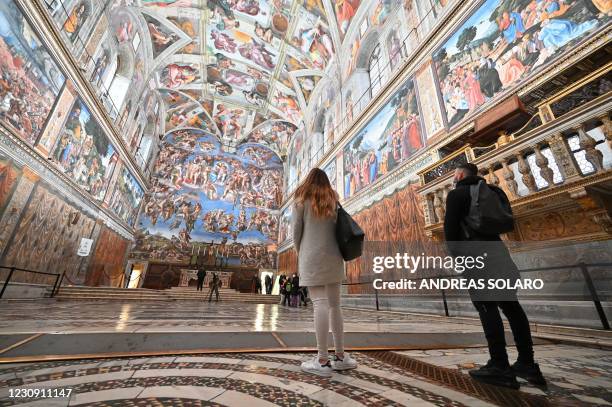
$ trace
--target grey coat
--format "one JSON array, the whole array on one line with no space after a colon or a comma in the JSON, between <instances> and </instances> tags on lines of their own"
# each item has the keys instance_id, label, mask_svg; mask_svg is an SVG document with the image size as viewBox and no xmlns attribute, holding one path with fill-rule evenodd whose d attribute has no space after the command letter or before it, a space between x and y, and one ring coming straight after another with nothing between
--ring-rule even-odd
<instances>
[{"instance_id":1,"label":"grey coat","mask_svg":"<svg viewBox=\"0 0 612 407\"><path fill-rule=\"evenodd\" d=\"M294 245L298 253L298 270L300 278L300 285L309 287L342 282L344 276L343 259L339 250L335 235L336 217L324 219L316 218L315 219L309 199L302 204L295 204L292 213L292 229Z\"/></svg>"}]
</instances>

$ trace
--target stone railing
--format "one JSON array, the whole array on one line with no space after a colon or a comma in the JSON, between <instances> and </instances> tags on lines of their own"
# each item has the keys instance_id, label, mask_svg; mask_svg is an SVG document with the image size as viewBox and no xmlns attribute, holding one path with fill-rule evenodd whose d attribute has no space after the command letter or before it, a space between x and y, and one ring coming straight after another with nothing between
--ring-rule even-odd
<instances>
[{"instance_id":1,"label":"stone railing","mask_svg":"<svg viewBox=\"0 0 612 407\"><path fill-rule=\"evenodd\" d=\"M453 169L463 162L472 162L478 166L483 177L491 184L499 186L506 192L513 205L529 197L544 191L550 191L588 178L599 179L606 174L612 178L612 122L609 117L610 101L596 108L590 109L589 113L563 123L551 122L547 125L541 126L518 137L504 136L495 145L484 148L485 154L480 154L478 148L467 146L422 172L420 194L427 228L432 229L444 220L446 196L452 188Z\"/></svg>"}]
</instances>

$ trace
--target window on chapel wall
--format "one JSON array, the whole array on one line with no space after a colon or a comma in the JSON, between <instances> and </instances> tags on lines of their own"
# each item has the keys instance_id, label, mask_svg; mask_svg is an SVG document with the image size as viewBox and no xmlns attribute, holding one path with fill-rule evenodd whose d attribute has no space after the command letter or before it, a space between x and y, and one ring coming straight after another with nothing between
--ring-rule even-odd
<instances>
[{"instance_id":1,"label":"window on chapel wall","mask_svg":"<svg viewBox=\"0 0 612 407\"><path fill-rule=\"evenodd\" d=\"M374 96L382 86L382 76L381 53L381 49L380 44L377 44L370 56L368 67L368 70L370 82L370 88L371 96Z\"/></svg>"},{"instance_id":2,"label":"window on chapel wall","mask_svg":"<svg viewBox=\"0 0 612 407\"><path fill-rule=\"evenodd\" d=\"M108 95L114 106L117 111L119 111L123 105L130 87L131 82L131 78L128 78L120 74L121 70L121 60L120 56L117 56L115 74L110 83L110 85L108 88Z\"/></svg>"},{"instance_id":3,"label":"window on chapel wall","mask_svg":"<svg viewBox=\"0 0 612 407\"><path fill-rule=\"evenodd\" d=\"M144 135L141 139L138 147L136 153L136 158L140 168L144 170L150 155L152 145L152 141L153 135Z\"/></svg>"}]
</instances>

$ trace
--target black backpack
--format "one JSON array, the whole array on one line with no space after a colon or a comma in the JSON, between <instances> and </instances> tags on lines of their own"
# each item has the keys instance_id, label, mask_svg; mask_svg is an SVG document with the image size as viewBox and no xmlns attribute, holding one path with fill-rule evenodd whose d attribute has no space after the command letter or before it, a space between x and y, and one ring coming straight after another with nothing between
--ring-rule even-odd
<instances>
[{"instance_id":1,"label":"black backpack","mask_svg":"<svg viewBox=\"0 0 612 407\"><path fill-rule=\"evenodd\" d=\"M344 260L349 261L357 258L361 256L363 247L363 242L365 238L365 234L358 224L353 219L342 207L338 202L338 209L336 227L336 239L338 243L338 246Z\"/></svg>"},{"instance_id":2,"label":"black backpack","mask_svg":"<svg viewBox=\"0 0 612 407\"><path fill-rule=\"evenodd\" d=\"M476 185L470 185L470 192L471 202L469 212L463 221L464 231L469 239L475 234L482 235L497 235L509 232L514 229L514 219L510 203L505 193L497 187L488 185L485 181L481 180Z\"/></svg>"}]
</instances>

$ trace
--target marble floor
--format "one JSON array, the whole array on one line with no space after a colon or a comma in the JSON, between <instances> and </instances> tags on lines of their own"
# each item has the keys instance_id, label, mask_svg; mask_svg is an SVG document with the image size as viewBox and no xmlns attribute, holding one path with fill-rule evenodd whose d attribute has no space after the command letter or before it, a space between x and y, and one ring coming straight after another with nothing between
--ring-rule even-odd
<instances>
[{"instance_id":1,"label":"marble floor","mask_svg":"<svg viewBox=\"0 0 612 407\"><path fill-rule=\"evenodd\" d=\"M516 397L536 398L536 405L526 401L516 404L497 403L490 397L474 391L466 371L487 361L487 350L482 347L448 349L399 351L394 353L410 360L421 361L436 369L450 369L460 375L468 385L463 388L443 377L437 377L391 363L371 352L353 352L360 365L357 370L335 374L330 378L322 378L301 372L298 364L312 354L296 352L260 353L220 353L150 357L101 358L25 363L0 364L0 405L59 406L256 406L444 406L533 405L575 406L612 405L612 353L607 350L549 343L536 345L536 356L549 382L547 390L523 384ZM208 332L238 335L255 332L312 333L312 308L291 308L275 305L227 303L177 303L58 302L48 301L0 304L0 335L18 334L31 335L114 333L167 335L174 332ZM346 332L399 333L443 333L447 335L480 332L479 325L419 315L345 309L344 314ZM48 398L32 397L34 389L70 390L70 397Z\"/></svg>"},{"instance_id":2,"label":"marble floor","mask_svg":"<svg viewBox=\"0 0 612 407\"><path fill-rule=\"evenodd\" d=\"M562 406L569 405L587 405L612 406L612 352L600 349L559 344L535 346L535 356L548 383L545 389L537 388L522 382L521 391L526 393L545 396L554 405ZM473 368L486 363L488 359L488 353L486 348L469 348L467 349L447 349L419 351L401 351L397 353L441 367L455 369L465 373ZM513 348L508 347L510 360L515 360L518 352Z\"/></svg>"},{"instance_id":3,"label":"marble floor","mask_svg":"<svg viewBox=\"0 0 612 407\"><path fill-rule=\"evenodd\" d=\"M532 387L523 382L517 397L537 397L537 405L530 398L516 404L494 403L486 397L473 394L467 386L466 391L460 391L450 383L423 377L412 371L384 363L367 353L355 352L352 356L361 363L356 370L334 374L330 379L300 372L299 363L312 355L300 353L259 353L194 355L113 359L92 359L3 365L0 369L0 405L47 406L288 406L479 406L503 405L598 406L612 405L611 354L605 351L564 345L536 345L536 353L549 383L547 390ZM408 352L409 357L425 361L430 364L463 371L486 361L486 349L478 348L417 352ZM69 396L53 398L27 397L26 389L49 389L71 391ZM14 397L16 391L24 392L24 397Z\"/></svg>"},{"instance_id":4,"label":"marble floor","mask_svg":"<svg viewBox=\"0 0 612 407\"><path fill-rule=\"evenodd\" d=\"M50 300L19 303L0 303L0 334L29 333L156 332L268 332L273 331L296 332L313 332L313 321L312 306L298 308L294 308L272 304L172 302L139 302L123 303L100 301L58 302ZM345 330L349 332L433 332L441 333L480 332L479 326L449 321L432 324L430 317L411 314L401 315L379 314L369 311L344 309Z\"/></svg>"},{"instance_id":5,"label":"marble floor","mask_svg":"<svg viewBox=\"0 0 612 407\"><path fill-rule=\"evenodd\" d=\"M334 374L330 379L300 372L299 363L310 354L269 354L226 354L199 356L178 356L106 360L102 359L3 366L0 375L0 406L14 405L45 406L224 406L358 406L489 406L487 402L423 379L409 372L384 364L362 353L352 354L361 363L357 370ZM38 388L71 389L70 397L46 399L11 398L10 389Z\"/></svg>"}]
</instances>

